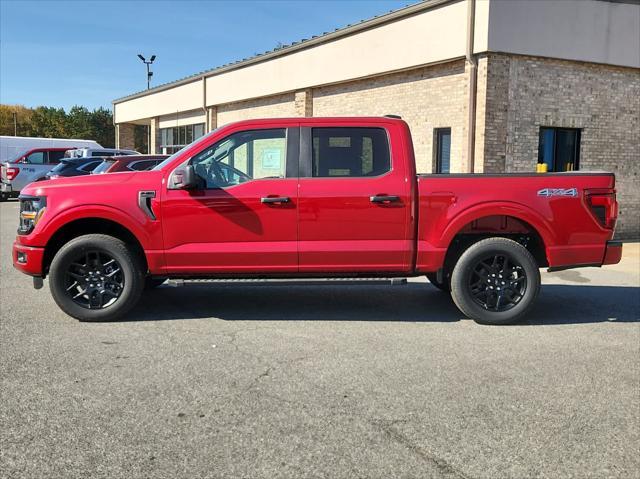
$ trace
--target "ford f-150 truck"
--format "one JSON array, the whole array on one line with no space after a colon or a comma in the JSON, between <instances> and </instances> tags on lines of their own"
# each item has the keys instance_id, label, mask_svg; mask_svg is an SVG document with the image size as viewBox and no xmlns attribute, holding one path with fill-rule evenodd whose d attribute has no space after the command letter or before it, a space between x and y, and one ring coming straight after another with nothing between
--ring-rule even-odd
<instances>
[{"instance_id":1,"label":"ford f-150 truck","mask_svg":"<svg viewBox=\"0 0 640 479\"><path fill-rule=\"evenodd\" d=\"M623 245L612 240L617 214L613 174L589 172L546 174L449 174L417 175L410 130L402 119L385 118L300 118L244 121L223 126L177 152L150 171L87 176L32 183L20 194L20 223L13 249L14 267L34 277L34 287L39 288L47 275L54 300L67 314L84 321L111 320L120 317L136 304L145 289L167 278L402 277L425 275L439 288L450 292L454 302L465 315L481 323L506 324L522 318L531 308L540 289L539 267L558 269L619 263Z\"/></svg>"}]
</instances>

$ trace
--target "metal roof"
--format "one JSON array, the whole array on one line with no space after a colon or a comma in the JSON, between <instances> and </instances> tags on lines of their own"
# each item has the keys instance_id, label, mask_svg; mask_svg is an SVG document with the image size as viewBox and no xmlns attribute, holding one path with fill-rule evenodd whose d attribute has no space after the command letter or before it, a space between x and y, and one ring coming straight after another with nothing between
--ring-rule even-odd
<instances>
[{"instance_id":1,"label":"metal roof","mask_svg":"<svg viewBox=\"0 0 640 479\"><path fill-rule=\"evenodd\" d=\"M404 7L351 24L345 26L323 34L301 39L290 44L279 46L274 49L240 60L229 63L170 82L159 85L150 89L141 91L113 100L112 105L169 89L201 79L248 66L252 64L265 61L324 43L368 29L448 3L454 3L462 0L424 0L417 3L408 5Z\"/></svg>"}]
</instances>

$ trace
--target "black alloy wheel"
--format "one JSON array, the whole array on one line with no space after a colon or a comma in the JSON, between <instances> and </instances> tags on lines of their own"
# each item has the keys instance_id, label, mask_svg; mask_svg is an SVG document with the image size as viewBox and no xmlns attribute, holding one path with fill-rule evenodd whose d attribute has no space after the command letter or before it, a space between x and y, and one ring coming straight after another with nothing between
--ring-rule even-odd
<instances>
[{"instance_id":1,"label":"black alloy wheel","mask_svg":"<svg viewBox=\"0 0 640 479\"><path fill-rule=\"evenodd\" d=\"M125 280L121 266L111 255L103 251L95 250L88 250L69 264L66 272L65 290L75 304L88 309L101 309L109 307L119 298L124 288Z\"/></svg>"},{"instance_id":2,"label":"black alloy wheel","mask_svg":"<svg viewBox=\"0 0 640 479\"><path fill-rule=\"evenodd\" d=\"M82 321L109 321L121 318L138 302L144 289L147 270L144 258L134 245L126 243L118 238L102 234L88 234L71 239L55 254L49 269L49 283L52 296L60 308L67 314Z\"/></svg>"},{"instance_id":3,"label":"black alloy wheel","mask_svg":"<svg viewBox=\"0 0 640 479\"><path fill-rule=\"evenodd\" d=\"M523 267L507 254L494 254L477 261L469 278L469 287L475 302L488 311L503 312L515 307L524 296L527 286L527 280L526 273Z\"/></svg>"},{"instance_id":4,"label":"black alloy wheel","mask_svg":"<svg viewBox=\"0 0 640 479\"><path fill-rule=\"evenodd\" d=\"M496 325L511 324L523 318L532 308L540 289L540 273L538 264L532 254L522 245L511 239L500 237L494 237L478 241L467 248L462 254L455 265L451 277L451 292L453 300L463 314L479 323Z\"/></svg>"}]
</instances>

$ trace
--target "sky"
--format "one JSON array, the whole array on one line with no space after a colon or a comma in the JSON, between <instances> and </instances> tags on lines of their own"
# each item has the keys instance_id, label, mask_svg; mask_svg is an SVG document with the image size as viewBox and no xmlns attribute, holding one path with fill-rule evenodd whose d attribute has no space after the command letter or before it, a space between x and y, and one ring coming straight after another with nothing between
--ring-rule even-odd
<instances>
[{"instance_id":1,"label":"sky","mask_svg":"<svg viewBox=\"0 0 640 479\"><path fill-rule=\"evenodd\" d=\"M168 82L272 49L280 43L286 44L316 35L414 3L415 0L310 0L269 1L112 0L41 1L0 0L0 104L21 104L31 107L42 105L69 108L76 104L93 109L101 106L111 108L111 100L146 89L146 72L144 64L136 57L139 52L148 58L154 53L157 57L152 67L153 74L152 86Z\"/></svg>"}]
</instances>

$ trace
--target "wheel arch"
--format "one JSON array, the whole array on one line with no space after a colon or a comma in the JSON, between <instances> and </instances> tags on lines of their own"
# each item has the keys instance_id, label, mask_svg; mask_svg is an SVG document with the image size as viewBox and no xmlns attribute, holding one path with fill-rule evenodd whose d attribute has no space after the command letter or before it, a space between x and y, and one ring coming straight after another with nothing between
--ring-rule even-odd
<instances>
[{"instance_id":1,"label":"wheel arch","mask_svg":"<svg viewBox=\"0 0 640 479\"><path fill-rule=\"evenodd\" d=\"M446 271L462 252L472 244L482 239L492 236L498 236L512 238L521 241L534 256L540 267L548 265L547 247L556 243L556 236L548 221L541 215L530 208L517 203L501 202L480 205L466 210L457 215L448 225L441 238L441 244L446 250L444 265Z\"/></svg>"},{"instance_id":2,"label":"wheel arch","mask_svg":"<svg viewBox=\"0 0 640 479\"><path fill-rule=\"evenodd\" d=\"M91 215L73 219L63 223L57 227L55 231L49 238L45 246L42 269L44 275L48 274L48 270L55 255L61 247L73 238L87 234L92 234L96 233L109 235L119 239L131 246L137 255L142 259L146 271L148 268L148 263L143 244L139 237L129 228L118 221L102 216L95 216Z\"/></svg>"}]
</instances>

